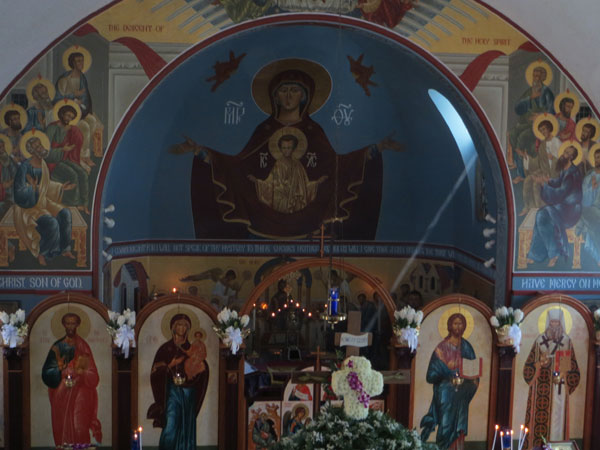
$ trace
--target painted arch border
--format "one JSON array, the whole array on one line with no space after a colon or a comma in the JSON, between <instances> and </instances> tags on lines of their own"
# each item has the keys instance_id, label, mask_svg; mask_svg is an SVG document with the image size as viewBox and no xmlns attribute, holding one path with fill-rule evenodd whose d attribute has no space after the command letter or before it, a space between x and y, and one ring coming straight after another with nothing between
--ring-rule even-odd
<instances>
[{"instance_id":1,"label":"painted arch border","mask_svg":"<svg viewBox=\"0 0 600 450\"><path fill-rule=\"evenodd\" d=\"M204 49L234 34L266 26L295 25L302 24L328 26L343 26L357 29L380 35L422 58L425 62L438 71L457 92L472 110L479 122L482 138L487 139L495 154L495 160L491 154L486 154L492 172L498 205L498 234L505 237L508 244L514 242L514 222L513 194L508 167L498 138L487 116L473 94L457 76L433 54L406 38L387 28L363 20L331 14L315 13L290 13L270 16L238 24L217 33L189 48L163 67L142 90L131 104L122 118L109 143L102 162L95 191L92 218L91 260L92 274L92 292L98 292L100 270L93 267L100 267L100 231L102 216L102 198L106 179L115 151L128 125L149 95L170 73L189 58ZM497 267L495 283L496 295L508 303L512 282L514 245L497 246L496 260L502 263Z\"/></svg>"},{"instance_id":2,"label":"painted arch border","mask_svg":"<svg viewBox=\"0 0 600 450\"><path fill-rule=\"evenodd\" d=\"M556 303L561 303L569 306L578 312L586 324L588 331L588 352L587 373L584 412L583 443L583 450L589 450L592 448L591 443L592 438L596 439L592 434L593 429L594 389L597 382L595 370L597 363L595 344L595 331L591 311L585 304L574 298L563 294L553 293L540 296L532 299L523 306L522 310L525 317L536 309L547 304ZM509 423L513 423L513 413L514 391L516 372L516 356L513 362L513 376L511 384L511 394L509 412Z\"/></svg>"}]
</instances>

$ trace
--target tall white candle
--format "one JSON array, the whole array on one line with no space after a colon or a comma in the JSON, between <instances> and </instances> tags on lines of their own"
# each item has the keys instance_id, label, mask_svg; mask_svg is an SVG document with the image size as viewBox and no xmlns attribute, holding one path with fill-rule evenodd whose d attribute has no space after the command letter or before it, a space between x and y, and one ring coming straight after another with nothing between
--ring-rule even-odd
<instances>
[{"instance_id":1,"label":"tall white candle","mask_svg":"<svg viewBox=\"0 0 600 450\"><path fill-rule=\"evenodd\" d=\"M491 450L494 450L498 431L499 429L499 425L496 424L495 426L495 430L494 437L492 445Z\"/></svg>"},{"instance_id":2,"label":"tall white candle","mask_svg":"<svg viewBox=\"0 0 600 450\"><path fill-rule=\"evenodd\" d=\"M142 450L142 433L143 429L140 425L138 428L139 438L139 450Z\"/></svg>"}]
</instances>

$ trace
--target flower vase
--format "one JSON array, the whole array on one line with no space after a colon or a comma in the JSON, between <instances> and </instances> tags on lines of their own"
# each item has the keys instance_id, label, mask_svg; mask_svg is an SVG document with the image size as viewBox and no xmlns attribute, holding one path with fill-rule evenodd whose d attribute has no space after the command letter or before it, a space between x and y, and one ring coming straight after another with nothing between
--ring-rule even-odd
<instances>
[{"instance_id":1,"label":"flower vase","mask_svg":"<svg viewBox=\"0 0 600 450\"><path fill-rule=\"evenodd\" d=\"M513 345L513 340L509 335L510 325L507 324L497 328L495 328L495 330L497 334L498 340L498 344L502 346L508 346Z\"/></svg>"}]
</instances>

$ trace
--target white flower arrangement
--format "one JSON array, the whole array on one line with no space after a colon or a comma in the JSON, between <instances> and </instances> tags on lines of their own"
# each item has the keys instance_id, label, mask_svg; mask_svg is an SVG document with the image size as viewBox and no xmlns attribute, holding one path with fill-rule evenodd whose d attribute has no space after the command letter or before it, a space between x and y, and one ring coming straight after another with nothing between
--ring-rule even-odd
<instances>
[{"instance_id":1,"label":"white flower arrangement","mask_svg":"<svg viewBox=\"0 0 600 450\"><path fill-rule=\"evenodd\" d=\"M433 450L439 448L434 444L428 444L421 441L420 435L417 430L409 430L382 411L369 410L367 417L363 420L355 420L347 416L341 408L331 407L324 407L312 422L298 432L282 439L274 445L273 450L303 450L310 449L319 450L334 449L405 450Z\"/></svg>"},{"instance_id":2,"label":"white flower arrangement","mask_svg":"<svg viewBox=\"0 0 600 450\"><path fill-rule=\"evenodd\" d=\"M237 311L228 309L226 306L217 316L218 323L212 327L215 332L225 345L229 347L233 355L237 354L237 352L242 344L244 338L245 338L250 334L251 330L247 327L249 323L249 316L247 315L239 316Z\"/></svg>"},{"instance_id":3,"label":"white flower arrangement","mask_svg":"<svg viewBox=\"0 0 600 450\"><path fill-rule=\"evenodd\" d=\"M393 326L394 332L401 342L406 342L408 345L411 351L415 351L418 344L418 338L420 326L423 318L423 311L417 311L410 306L406 306L400 310L394 312L395 321Z\"/></svg>"},{"instance_id":4,"label":"white flower arrangement","mask_svg":"<svg viewBox=\"0 0 600 450\"><path fill-rule=\"evenodd\" d=\"M351 356L343 362L340 370L333 372L331 386L336 395L344 397L344 411L347 416L354 419L363 419L367 417L369 408L369 401L372 396L379 395L383 390L383 377L381 373L371 369L371 364L369 360L363 357Z\"/></svg>"},{"instance_id":5,"label":"white flower arrangement","mask_svg":"<svg viewBox=\"0 0 600 450\"><path fill-rule=\"evenodd\" d=\"M136 347L134 329L136 321L136 313L128 308L121 314L114 311L108 311L109 319L107 326L107 330L112 339L115 346L121 348L124 354L125 358L129 358L129 350Z\"/></svg>"},{"instance_id":6,"label":"white flower arrangement","mask_svg":"<svg viewBox=\"0 0 600 450\"><path fill-rule=\"evenodd\" d=\"M495 310L495 315L490 318L491 325L495 328L501 343L512 343L516 353L520 352L520 346L522 335L520 328L520 325L524 318L524 313L518 308L514 309L511 307L504 306Z\"/></svg>"},{"instance_id":7,"label":"white flower arrangement","mask_svg":"<svg viewBox=\"0 0 600 450\"><path fill-rule=\"evenodd\" d=\"M15 313L9 314L4 311L0 312L0 320L2 323L1 330L1 334L3 342L2 345L7 346L10 348L14 348L23 344L28 334L28 326L25 322L25 311L19 308Z\"/></svg>"}]
</instances>

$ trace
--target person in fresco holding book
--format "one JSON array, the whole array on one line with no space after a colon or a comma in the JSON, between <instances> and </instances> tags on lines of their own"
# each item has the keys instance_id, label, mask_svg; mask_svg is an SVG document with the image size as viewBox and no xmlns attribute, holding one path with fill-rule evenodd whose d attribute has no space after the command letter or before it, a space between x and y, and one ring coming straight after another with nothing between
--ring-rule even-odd
<instances>
[{"instance_id":1,"label":"person in fresco holding book","mask_svg":"<svg viewBox=\"0 0 600 450\"><path fill-rule=\"evenodd\" d=\"M468 430L468 421L469 405L477 390L479 383L479 378L464 377L462 373L463 360L475 360L476 356L472 345L463 337L467 324L465 316L459 313L454 313L448 318L447 325L448 335L436 347L432 354L428 367L426 377L427 382L433 385L433 396L428 413L422 419L420 425L422 429L421 438L426 441L437 425L436 443L441 450L462 450Z\"/></svg>"}]
</instances>

